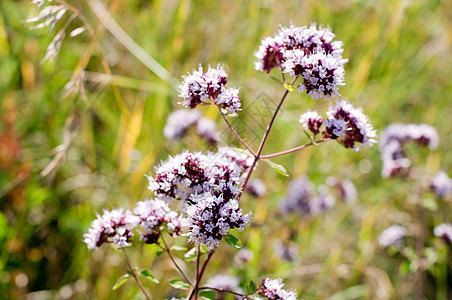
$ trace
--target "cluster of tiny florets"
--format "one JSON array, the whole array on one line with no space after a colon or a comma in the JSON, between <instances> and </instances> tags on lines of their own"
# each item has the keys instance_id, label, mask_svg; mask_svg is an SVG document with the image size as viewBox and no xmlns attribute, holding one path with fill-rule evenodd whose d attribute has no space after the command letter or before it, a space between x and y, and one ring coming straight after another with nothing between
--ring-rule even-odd
<instances>
[{"instance_id":1,"label":"cluster of tiny florets","mask_svg":"<svg viewBox=\"0 0 452 300\"><path fill-rule=\"evenodd\" d=\"M406 157L403 147L407 142L415 142L418 144L427 146L432 150L437 148L439 141L439 137L437 132L434 127L424 124L392 124L384 130L381 136L380 143L380 151L383 164L382 171L382 177L389 177L401 174L408 171L411 165L411 160Z\"/></svg>"},{"instance_id":2,"label":"cluster of tiny florets","mask_svg":"<svg viewBox=\"0 0 452 300\"><path fill-rule=\"evenodd\" d=\"M240 182L240 177L245 170L237 163L218 153L210 153L204 154L200 152L191 153L185 150L184 152L173 157L170 156L168 160L164 162L156 169L156 173L154 177L148 175L149 183L148 188L152 191L159 197L165 199L175 199L188 200L190 195L210 192L216 195L224 194L223 196L227 199L235 197L241 191L238 187Z\"/></svg>"},{"instance_id":3,"label":"cluster of tiny florets","mask_svg":"<svg viewBox=\"0 0 452 300\"><path fill-rule=\"evenodd\" d=\"M324 98L330 98L338 95L337 86L345 85L344 80L344 66L348 59L342 59L343 43L339 41L333 41L335 35L331 32L330 28L321 28L313 24L309 27L297 27L292 25L289 27L282 27L276 36L263 39L258 51L255 55L258 59L255 65L256 70L268 73L274 68L280 68L283 72L288 73L293 77L299 76L303 79L298 88L301 93L306 90L308 95L315 99Z\"/></svg>"},{"instance_id":4,"label":"cluster of tiny florets","mask_svg":"<svg viewBox=\"0 0 452 300\"><path fill-rule=\"evenodd\" d=\"M440 171L432 178L431 183L431 187L437 196L443 198L451 194L452 190L452 180L444 171Z\"/></svg>"},{"instance_id":5,"label":"cluster of tiny florets","mask_svg":"<svg viewBox=\"0 0 452 300\"><path fill-rule=\"evenodd\" d=\"M376 143L376 132L369 121L368 117L364 115L361 108L356 109L351 104L346 101L339 101L336 105L328 107L327 118L323 123L326 128L326 133L329 138L336 139L346 148L351 148L355 151L362 149L364 147L369 147Z\"/></svg>"},{"instance_id":6,"label":"cluster of tiny florets","mask_svg":"<svg viewBox=\"0 0 452 300\"><path fill-rule=\"evenodd\" d=\"M309 179L305 176L302 176L288 183L287 194L280 201L280 208L282 213L287 213L294 212L300 215L316 215L333 207L335 203L335 197L331 194L326 186L319 186L316 193L315 187Z\"/></svg>"},{"instance_id":7,"label":"cluster of tiny florets","mask_svg":"<svg viewBox=\"0 0 452 300\"><path fill-rule=\"evenodd\" d=\"M309 130L315 135L319 133L321 125L323 124L323 118L319 115L317 111L312 111L308 110L308 111L301 115L299 121L302 125L305 130Z\"/></svg>"},{"instance_id":8,"label":"cluster of tiny florets","mask_svg":"<svg viewBox=\"0 0 452 300\"><path fill-rule=\"evenodd\" d=\"M246 187L246 191L256 197L260 197L264 196L267 190L265 183L261 180L257 178L251 181L250 181Z\"/></svg>"},{"instance_id":9,"label":"cluster of tiny florets","mask_svg":"<svg viewBox=\"0 0 452 300\"><path fill-rule=\"evenodd\" d=\"M148 244L157 243L159 237L162 229L162 226L165 225L169 233L173 235L181 235L185 220L183 218L179 217L177 213L169 208L168 204L165 201L157 199L150 199L138 202L134 210L135 215L140 218L140 224L144 231L145 232L141 232L141 240Z\"/></svg>"},{"instance_id":10,"label":"cluster of tiny florets","mask_svg":"<svg viewBox=\"0 0 452 300\"><path fill-rule=\"evenodd\" d=\"M394 225L385 229L380 235L378 239L379 245L383 248L387 248L393 245L401 245L406 234L406 230L403 226L399 225Z\"/></svg>"},{"instance_id":11,"label":"cluster of tiny florets","mask_svg":"<svg viewBox=\"0 0 452 300\"><path fill-rule=\"evenodd\" d=\"M452 225L448 223L442 223L434 228L434 235L441 238L448 243L452 243Z\"/></svg>"},{"instance_id":12,"label":"cluster of tiny florets","mask_svg":"<svg viewBox=\"0 0 452 300\"><path fill-rule=\"evenodd\" d=\"M219 139L219 134L216 130L216 123L213 121L205 117L202 117L198 110L193 110L181 109L173 112L168 116L166 124L164 128L164 134L167 139L174 140L178 140L182 138L191 127L196 127L196 133L210 143L216 144Z\"/></svg>"},{"instance_id":13,"label":"cluster of tiny florets","mask_svg":"<svg viewBox=\"0 0 452 300\"><path fill-rule=\"evenodd\" d=\"M225 86L227 82L227 75L222 66L219 65L217 68L211 68L210 65L205 73L201 65L198 70L193 70L193 73L183 76L184 80L180 87L180 96L183 100L182 104L188 108L194 108L200 104L204 103L210 100L216 105L229 112L234 113L240 110L241 103L238 94L239 90L234 88L228 88Z\"/></svg>"},{"instance_id":14,"label":"cluster of tiny florets","mask_svg":"<svg viewBox=\"0 0 452 300\"><path fill-rule=\"evenodd\" d=\"M133 231L137 226L140 220L137 216L133 215L129 210L119 209L114 209L110 211L104 210L103 215L98 214L96 219L92 222L88 232L83 235L84 241L87 245L88 249L96 249L106 242L116 244L120 247L125 247L130 246L130 241L134 234Z\"/></svg>"},{"instance_id":15,"label":"cluster of tiny florets","mask_svg":"<svg viewBox=\"0 0 452 300\"><path fill-rule=\"evenodd\" d=\"M258 291L258 293L263 295L267 297L267 299L274 300L296 300L297 298L297 293L294 291L290 291L283 289L284 284L281 279L276 279L264 278L262 282L262 286L261 287Z\"/></svg>"},{"instance_id":16,"label":"cluster of tiny florets","mask_svg":"<svg viewBox=\"0 0 452 300\"><path fill-rule=\"evenodd\" d=\"M244 214L239 207L238 200L234 198L230 199L223 198L223 195L217 196L207 193L191 195L191 204L187 204L185 208L185 212L188 224L188 231L189 241L200 244L204 244L207 248L212 249L216 248L219 244L221 239L227 234L229 229L237 228L239 231L243 231L244 227L248 225L252 213Z\"/></svg>"}]
</instances>

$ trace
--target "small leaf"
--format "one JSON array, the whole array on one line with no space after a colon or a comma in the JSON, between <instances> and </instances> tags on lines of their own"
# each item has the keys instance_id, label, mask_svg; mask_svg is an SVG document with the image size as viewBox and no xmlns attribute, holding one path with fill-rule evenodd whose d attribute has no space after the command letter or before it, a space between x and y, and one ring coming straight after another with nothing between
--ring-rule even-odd
<instances>
[{"instance_id":1,"label":"small leaf","mask_svg":"<svg viewBox=\"0 0 452 300\"><path fill-rule=\"evenodd\" d=\"M159 280L155 278L155 277L150 271L146 269L143 269L139 271L139 274L152 282L156 283L157 285L159 282Z\"/></svg>"},{"instance_id":2,"label":"small leaf","mask_svg":"<svg viewBox=\"0 0 452 300\"><path fill-rule=\"evenodd\" d=\"M156 252L157 257L159 257L165 252L162 250L160 250Z\"/></svg>"},{"instance_id":3,"label":"small leaf","mask_svg":"<svg viewBox=\"0 0 452 300\"><path fill-rule=\"evenodd\" d=\"M190 261L196 258L197 258L197 247L194 247L191 249L186 253L185 252L184 259L186 261Z\"/></svg>"},{"instance_id":4,"label":"small leaf","mask_svg":"<svg viewBox=\"0 0 452 300\"><path fill-rule=\"evenodd\" d=\"M200 247L201 250L201 254L205 254L205 253L209 252L208 248L203 244L201 244Z\"/></svg>"},{"instance_id":5,"label":"small leaf","mask_svg":"<svg viewBox=\"0 0 452 300\"><path fill-rule=\"evenodd\" d=\"M263 159L268 165L282 175L288 177L289 175L285 168L281 165L275 163L267 159Z\"/></svg>"},{"instance_id":6,"label":"small leaf","mask_svg":"<svg viewBox=\"0 0 452 300\"><path fill-rule=\"evenodd\" d=\"M290 92L294 92L295 89L294 88L291 84L287 83L284 83L284 88Z\"/></svg>"},{"instance_id":7,"label":"small leaf","mask_svg":"<svg viewBox=\"0 0 452 300\"><path fill-rule=\"evenodd\" d=\"M215 300L215 291L211 290L204 290L206 291L201 291L199 294L199 296L204 298L207 299L211 300Z\"/></svg>"},{"instance_id":8,"label":"small leaf","mask_svg":"<svg viewBox=\"0 0 452 300\"><path fill-rule=\"evenodd\" d=\"M253 294L255 293L257 289L255 283L252 281L250 281L247 288L247 293L249 294Z\"/></svg>"},{"instance_id":9,"label":"small leaf","mask_svg":"<svg viewBox=\"0 0 452 300\"><path fill-rule=\"evenodd\" d=\"M225 241L232 246L236 248L241 248L242 245L239 239L232 235L228 234L229 235L224 236Z\"/></svg>"},{"instance_id":10,"label":"small leaf","mask_svg":"<svg viewBox=\"0 0 452 300\"><path fill-rule=\"evenodd\" d=\"M169 284L173 287L177 289L180 289L185 290L190 289L190 285L189 284L185 282L180 279L171 279L173 280L169 280Z\"/></svg>"},{"instance_id":11,"label":"small leaf","mask_svg":"<svg viewBox=\"0 0 452 300\"><path fill-rule=\"evenodd\" d=\"M127 280L130 276L130 274L125 274L123 275L119 278L115 284L112 289L115 290L122 286Z\"/></svg>"},{"instance_id":12,"label":"small leaf","mask_svg":"<svg viewBox=\"0 0 452 300\"><path fill-rule=\"evenodd\" d=\"M174 244L171 248L171 250L178 251L186 251L187 249L186 247L175 245Z\"/></svg>"},{"instance_id":13,"label":"small leaf","mask_svg":"<svg viewBox=\"0 0 452 300\"><path fill-rule=\"evenodd\" d=\"M86 28L82 26L82 27L77 28L73 30L70 34L70 37L75 37L82 33L86 30Z\"/></svg>"}]
</instances>

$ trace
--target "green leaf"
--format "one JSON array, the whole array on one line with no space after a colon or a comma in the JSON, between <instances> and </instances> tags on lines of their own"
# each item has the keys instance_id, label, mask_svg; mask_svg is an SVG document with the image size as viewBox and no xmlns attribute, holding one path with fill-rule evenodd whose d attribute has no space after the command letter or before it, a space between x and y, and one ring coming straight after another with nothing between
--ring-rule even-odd
<instances>
[{"instance_id":1,"label":"green leaf","mask_svg":"<svg viewBox=\"0 0 452 300\"><path fill-rule=\"evenodd\" d=\"M169 280L169 284L173 287L177 289L180 289L185 290L190 289L190 285L182 280L180 279L171 279L173 280Z\"/></svg>"},{"instance_id":2,"label":"green leaf","mask_svg":"<svg viewBox=\"0 0 452 300\"><path fill-rule=\"evenodd\" d=\"M178 251L186 251L187 249L186 247L175 245L174 244L171 248L171 250Z\"/></svg>"},{"instance_id":3,"label":"green leaf","mask_svg":"<svg viewBox=\"0 0 452 300\"><path fill-rule=\"evenodd\" d=\"M207 299L211 300L215 300L215 291L211 290L204 290L206 291L201 291L199 294L199 296L204 298Z\"/></svg>"},{"instance_id":4,"label":"green leaf","mask_svg":"<svg viewBox=\"0 0 452 300\"><path fill-rule=\"evenodd\" d=\"M201 244L200 246L201 252L200 250L201 254L204 254L210 251L208 249L204 244Z\"/></svg>"},{"instance_id":5,"label":"green leaf","mask_svg":"<svg viewBox=\"0 0 452 300\"><path fill-rule=\"evenodd\" d=\"M294 87L290 84L288 83L284 83L284 88L290 92L294 92L295 91Z\"/></svg>"},{"instance_id":6,"label":"green leaf","mask_svg":"<svg viewBox=\"0 0 452 300\"><path fill-rule=\"evenodd\" d=\"M185 252L184 259L186 261L190 261L196 258L197 258L197 247L194 247L191 249L186 253Z\"/></svg>"},{"instance_id":7,"label":"green leaf","mask_svg":"<svg viewBox=\"0 0 452 300\"><path fill-rule=\"evenodd\" d=\"M115 290L122 286L127 280L130 276L130 274L125 274L123 275L119 278L115 284L112 289Z\"/></svg>"},{"instance_id":8,"label":"green leaf","mask_svg":"<svg viewBox=\"0 0 452 300\"><path fill-rule=\"evenodd\" d=\"M155 283L158 284L159 282L160 281L156 278L155 277L150 271L146 269L143 269L139 271L139 274L144 277L150 281Z\"/></svg>"},{"instance_id":9,"label":"green leaf","mask_svg":"<svg viewBox=\"0 0 452 300\"><path fill-rule=\"evenodd\" d=\"M239 239L232 235L228 234L229 235L224 236L225 241L232 246L236 248L241 248L242 246L242 245Z\"/></svg>"},{"instance_id":10,"label":"green leaf","mask_svg":"<svg viewBox=\"0 0 452 300\"><path fill-rule=\"evenodd\" d=\"M156 252L157 257L161 256L164 252L163 250L160 250Z\"/></svg>"},{"instance_id":11,"label":"green leaf","mask_svg":"<svg viewBox=\"0 0 452 300\"><path fill-rule=\"evenodd\" d=\"M257 288L254 282L252 281L250 281L247 288L247 293L250 294L254 294L256 292Z\"/></svg>"},{"instance_id":12,"label":"green leaf","mask_svg":"<svg viewBox=\"0 0 452 300\"><path fill-rule=\"evenodd\" d=\"M289 177L289 175L285 168L281 165L275 163L267 159L263 159L268 165L279 173L284 176Z\"/></svg>"}]
</instances>

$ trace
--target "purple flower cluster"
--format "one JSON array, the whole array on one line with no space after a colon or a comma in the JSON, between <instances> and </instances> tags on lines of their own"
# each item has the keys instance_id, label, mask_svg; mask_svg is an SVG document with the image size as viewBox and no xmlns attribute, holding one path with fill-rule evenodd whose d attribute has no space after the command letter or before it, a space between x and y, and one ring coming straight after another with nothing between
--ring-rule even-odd
<instances>
[{"instance_id":1,"label":"purple flower cluster","mask_svg":"<svg viewBox=\"0 0 452 300\"><path fill-rule=\"evenodd\" d=\"M361 108L356 109L348 102L344 100L336 103L335 105L329 106L327 113L328 118L324 120L318 113L317 111L308 111L300 116L299 122L303 125L304 129L311 131L314 135L319 134L322 123L326 129L322 133L324 138L335 139L346 148L350 148L357 151L365 147L369 147L376 143L376 133L367 116L364 115Z\"/></svg>"},{"instance_id":2,"label":"purple flower cluster","mask_svg":"<svg viewBox=\"0 0 452 300\"><path fill-rule=\"evenodd\" d=\"M179 216L176 212L171 210L166 202L158 199L148 200L150 199L138 202L134 210L135 215L140 218L140 225L145 230L141 234L141 240L144 240L148 244L157 243L158 239L160 235L162 226L166 224L166 227L169 233L175 235L180 235L182 232L182 228L184 225L185 220Z\"/></svg>"},{"instance_id":3,"label":"purple flower cluster","mask_svg":"<svg viewBox=\"0 0 452 300\"><path fill-rule=\"evenodd\" d=\"M382 177L389 177L403 174L408 170L411 165L411 160L407 158L403 149L404 144L411 142L415 142L418 144L427 146L432 150L437 148L439 141L439 137L437 132L434 127L424 124L392 124L384 130L381 136L380 143L380 151L383 164L382 171Z\"/></svg>"},{"instance_id":4,"label":"purple flower cluster","mask_svg":"<svg viewBox=\"0 0 452 300\"><path fill-rule=\"evenodd\" d=\"M283 72L288 73L293 77L299 76L303 79L298 88L300 92L307 91L308 95L315 99L324 98L330 98L338 95L337 86L345 85L344 80L344 65L348 60L342 58L343 48L342 50L343 43L339 41L333 41L335 36L331 31L329 27L325 28L319 27L318 30L314 23L309 27L298 27L291 25L288 27L282 27L276 36L263 39L258 51L255 55L258 60L255 64L256 70L268 73L274 68L280 68Z\"/></svg>"},{"instance_id":5,"label":"purple flower cluster","mask_svg":"<svg viewBox=\"0 0 452 300\"><path fill-rule=\"evenodd\" d=\"M190 153L187 150L173 157L170 156L168 160L164 162L156 169L156 173L154 177L148 175L149 183L148 188L156 194L159 198L189 200L191 194L199 194L209 192L218 196L222 194L225 199L233 199L239 192L240 177L245 171L245 164L248 161L242 158L242 154L238 153L235 156L226 149L220 148L219 153L210 153L204 154L200 152ZM229 153L228 156L223 153Z\"/></svg>"},{"instance_id":6,"label":"purple flower cluster","mask_svg":"<svg viewBox=\"0 0 452 300\"><path fill-rule=\"evenodd\" d=\"M295 212L301 215L316 215L333 207L335 203L335 197L331 194L326 186L318 186L318 191L316 194L314 185L309 180L306 176L302 176L288 183L287 195L280 200L280 208L283 213Z\"/></svg>"},{"instance_id":7,"label":"purple flower cluster","mask_svg":"<svg viewBox=\"0 0 452 300\"><path fill-rule=\"evenodd\" d=\"M335 188L337 192L338 196L338 198L343 200L347 202L352 202L356 201L357 197L357 193L355 185L350 180L346 179L340 181L334 177L329 177L328 179L327 177L327 182L328 186Z\"/></svg>"},{"instance_id":8,"label":"purple flower cluster","mask_svg":"<svg viewBox=\"0 0 452 300\"><path fill-rule=\"evenodd\" d=\"M184 80L180 87L180 92L179 96L183 99L183 105L188 108L194 108L200 104L204 103L210 100L216 105L229 112L234 113L240 110L241 103L238 94L239 90L235 88L226 88L227 79L227 75L222 66L218 65L216 69L209 66L207 71L205 73L201 65L198 70L193 70L193 73L183 76Z\"/></svg>"},{"instance_id":9,"label":"purple flower cluster","mask_svg":"<svg viewBox=\"0 0 452 300\"><path fill-rule=\"evenodd\" d=\"M436 194L439 197L443 198L451 194L452 190L452 179L443 171L439 171L432 179L430 184L432 189Z\"/></svg>"},{"instance_id":10,"label":"purple flower cluster","mask_svg":"<svg viewBox=\"0 0 452 300\"><path fill-rule=\"evenodd\" d=\"M262 294L268 298L266 299L275 300L296 300L297 298L297 293L294 291L290 291L283 289L284 284L281 279L275 279L273 280L269 278L264 278L262 282L262 286L261 287L258 291L259 294Z\"/></svg>"},{"instance_id":11,"label":"purple flower cluster","mask_svg":"<svg viewBox=\"0 0 452 300\"><path fill-rule=\"evenodd\" d=\"M308 111L301 115L299 121L303 126L305 130L309 130L315 135L319 133L321 125L322 125L324 121L322 117L319 115L317 111L312 111L308 110Z\"/></svg>"},{"instance_id":12,"label":"purple flower cluster","mask_svg":"<svg viewBox=\"0 0 452 300\"><path fill-rule=\"evenodd\" d=\"M120 247L125 247L130 246L130 241L134 234L133 231L136 228L140 221L138 217L134 215L128 210L124 211L124 209L114 209L111 211L104 210L103 215L97 214L97 218L92 222L88 232L89 233L83 234L84 240L89 250L96 249L106 242L116 244Z\"/></svg>"},{"instance_id":13,"label":"purple flower cluster","mask_svg":"<svg viewBox=\"0 0 452 300\"><path fill-rule=\"evenodd\" d=\"M380 235L378 239L379 245L383 248L387 248L393 245L401 245L406 234L406 230L403 226L399 225L394 225L385 229Z\"/></svg>"},{"instance_id":14,"label":"purple flower cluster","mask_svg":"<svg viewBox=\"0 0 452 300\"><path fill-rule=\"evenodd\" d=\"M237 228L239 231L243 231L244 227L248 225L252 214L250 213L244 215L242 211L239 207L238 200L235 198L228 199L223 197L223 195L217 196L207 193L195 194L190 197L193 204L187 204L185 207L185 212L187 216L189 241L204 245L211 250L218 246L222 237L226 235L229 229Z\"/></svg>"},{"instance_id":15,"label":"purple flower cluster","mask_svg":"<svg viewBox=\"0 0 452 300\"><path fill-rule=\"evenodd\" d=\"M87 234L84 234L84 241L87 245L88 249L95 249L101 246L103 243L108 242L124 247L129 246L131 239L134 235L133 231L140 225L144 230L141 234L141 239L149 244L156 243L165 225L169 233L175 235L180 235L185 222L175 211L172 211L164 201L156 199L149 199L147 200L138 202L132 213L131 211L122 209L114 209L111 211L104 211L103 216L97 215L97 219L93 221Z\"/></svg>"},{"instance_id":16,"label":"purple flower cluster","mask_svg":"<svg viewBox=\"0 0 452 300\"><path fill-rule=\"evenodd\" d=\"M192 127L196 127L197 134L202 137L209 142L215 144L219 141L219 134L216 130L216 123L213 121L205 117L202 117L198 110L193 110L181 109L173 112L169 115L166 124L164 128L164 134L167 139L178 140L183 137L188 130Z\"/></svg>"},{"instance_id":17,"label":"purple flower cluster","mask_svg":"<svg viewBox=\"0 0 452 300\"><path fill-rule=\"evenodd\" d=\"M267 189L265 183L261 180L257 178L251 181L250 181L246 187L246 191L250 193L252 195L256 197L261 197L265 195Z\"/></svg>"},{"instance_id":18,"label":"purple flower cluster","mask_svg":"<svg viewBox=\"0 0 452 300\"><path fill-rule=\"evenodd\" d=\"M324 123L328 137L336 139L346 148L352 148L355 152L365 147L369 147L376 143L376 132L370 123L368 117L364 115L361 108L356 109L351 104L346 101L340 101L335 105L329 107L327 113L328 119L325 120ZM360 145L355 144L360 142Z\"/></svg>"},{"instance_id":19,"label":"purple flower cluster","mask_svg":"<svg viewBox=\"0 0 452 300\"><path fill-rule=\"evenodd\" d=\"M448 223L442 223L434 228L434 232L435 236L439 237L443 239L448 243L452 243L452 225Z\"/></svg>"}]
</instances>

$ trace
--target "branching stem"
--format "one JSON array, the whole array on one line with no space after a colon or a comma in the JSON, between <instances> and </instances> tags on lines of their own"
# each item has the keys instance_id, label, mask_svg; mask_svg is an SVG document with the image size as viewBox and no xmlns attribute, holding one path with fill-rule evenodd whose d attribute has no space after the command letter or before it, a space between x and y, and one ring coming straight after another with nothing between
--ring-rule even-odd
<instances>
[{"instance_id":1,"label":"branching stem","mask_svg":"<svg viewBox=\"0 0 452 300\"><path fill-rule=\"evenodd\" d=\"M151 300L150 296L149 296L144 288L136 275L136 273L134 269L132 267L128 256L124 248L122 248L124 254L130 271L136 282L138 286L146 298L147 300Z\"/></svg>"}]
</instances>

